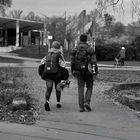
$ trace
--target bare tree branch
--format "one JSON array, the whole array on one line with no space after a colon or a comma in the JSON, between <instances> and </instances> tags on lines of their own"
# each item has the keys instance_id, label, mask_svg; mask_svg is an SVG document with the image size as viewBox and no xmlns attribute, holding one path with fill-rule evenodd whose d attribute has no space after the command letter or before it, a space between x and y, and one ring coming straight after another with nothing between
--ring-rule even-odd
<instances>
[{"instance_id":1,"label":"bare tree branch","mask_svg":"<svg viewBox=\"0 0 140 140\"><path fill-rule=\"evenodd\" d=\"M113 5L117 5L120 0L117 0L116 2L113 0Z\"/></svg>"},{"instance_id":2,"label":"bare tree branch","mask_svg":"<svg viewBox=\"0 0 140 140\"><path fill-rule=\"evenodd\" d=\"M125 6L126 2L125 0L96 0L97 7L101 14L104 13L109 10L113 10L115 14L116 11L120 13L120 15L124 15L125 10ZM133 20L135 17L135 21L137 17L138 19L138 15L140 12L140 0L127 0L128 3L128 1L131 2L131 15Z\"/></svg>"}]
</instances>

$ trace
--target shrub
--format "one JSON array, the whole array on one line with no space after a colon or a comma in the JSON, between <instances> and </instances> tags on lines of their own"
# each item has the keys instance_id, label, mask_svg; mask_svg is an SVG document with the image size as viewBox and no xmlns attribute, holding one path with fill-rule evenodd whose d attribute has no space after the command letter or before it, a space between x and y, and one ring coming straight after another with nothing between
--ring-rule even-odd
<instances>
[{"instance_id":1,"label":"shrub","mask_svg":"<svg viewBox=\"0 0 140 140\"><path fill-rule=\"evenodd\" d=\"M97 60L102 61L100 60L106 61L110 61L114 60L114 59L119 51L120 49L118 45L116 44L106 44L104 45L100 45L96 46L96 50Z\"/></svg>"}]
</instances>

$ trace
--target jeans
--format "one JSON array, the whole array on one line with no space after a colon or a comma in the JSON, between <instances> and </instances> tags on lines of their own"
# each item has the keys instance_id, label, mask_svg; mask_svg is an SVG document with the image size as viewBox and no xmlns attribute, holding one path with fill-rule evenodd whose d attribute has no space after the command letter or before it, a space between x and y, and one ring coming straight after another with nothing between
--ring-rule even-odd
<instances>
[{"instance_id":1,"label":"jeans","mask_svg":"<svg viewBox=\"0 0 140 140\"><path fill-rule=\"evenodd\" d=\"M86 104L90 104L92 94L93 88L93 78L92 73L91 75L85 76L77 76L78 86L78 94L79 98L78 96L79 101L77 102L79 102L79 106L80 108L84 108L84 107L85 102ZM86 84L86 90L84 94L84 92L85 86Z\"/></svg>"}]
</instances>

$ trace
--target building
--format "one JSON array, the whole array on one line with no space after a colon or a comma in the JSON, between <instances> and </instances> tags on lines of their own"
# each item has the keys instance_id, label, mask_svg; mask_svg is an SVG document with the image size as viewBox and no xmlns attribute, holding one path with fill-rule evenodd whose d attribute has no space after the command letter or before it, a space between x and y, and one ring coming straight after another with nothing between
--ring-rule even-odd
<instances>
[{"instance_id":1,"label":"building","mask_svg":"<svg viewBox=\"0 0 140 140\"><path fill-rule=\"evenodd\" d=\"M47 41L46 37L44 37L44 31L46 31L44 27L45 27L43 22L39 22L28 20L20 19L5 17L0 17L0 47L11 46L17 46L15 47L23 46L38 45L42 44L46 44L47 43L43 41Z\"/></svg>"}]
</instances>

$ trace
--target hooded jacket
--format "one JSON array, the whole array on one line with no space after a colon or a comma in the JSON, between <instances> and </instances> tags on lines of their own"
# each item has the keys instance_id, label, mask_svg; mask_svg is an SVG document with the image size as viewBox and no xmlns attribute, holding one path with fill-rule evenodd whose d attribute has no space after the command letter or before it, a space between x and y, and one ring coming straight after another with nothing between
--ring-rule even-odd
<instances>
[{"instance_id":1,"label":"hooded jacket","mask_svg":"<svg viewBox=\"0 0 140 140\"><path fill-rule=\"evenodd\" d=\"M71 70L73 71L74 70L75 60L75 56L77 51L79 47L81 47L85 48L89 57L88 58L88 64L92 64L90 65L96 64L97 59L96 61L96 55L94 50L95 49L90 46L85 42L79 42L79 44L72 50L71 55Z\"/></svg>"}]
</instances>

